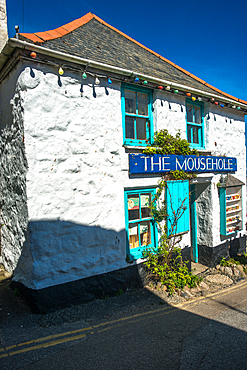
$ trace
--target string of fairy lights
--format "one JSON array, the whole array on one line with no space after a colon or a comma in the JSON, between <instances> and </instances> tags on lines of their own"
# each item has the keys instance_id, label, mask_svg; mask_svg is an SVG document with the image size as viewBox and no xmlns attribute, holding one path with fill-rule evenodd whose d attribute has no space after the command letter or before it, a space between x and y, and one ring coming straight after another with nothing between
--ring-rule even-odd
<instances>
[{"instance_id":1,"label":"string of fairy lights","mask_svg":"<svg viewBox=\"0 0 247 370\"><path fill-rule=\"evenodd\" d=\"M60 76L64 75L64 68L70 70L75 70L81 73L82 80L86 80L90 76L94 77L94 85L100 85L102 79L107 80L107 84L111 85L114 80L137 84L154 89L163 90L175 94L184 95L189 98L193 101L205 102L209 102L213 104L222 108L230 108L247 112L247 110L237 104L232 102L228 103L218 100L213 97L200 96L196 94L182 90L179 90L168 85L158 85L150 81L139 78L138 75L133 75L126 77L120 77L105 75L97 74L93 72L88 71L86 66L83 70L78 68L73 67L49 61L47 59L37 58L36 52L31 52L29 55L32 59L36 59L37 62L40 62L52 64L54 66L58 67L58 73Z\"/></svg>"}]
</instances>

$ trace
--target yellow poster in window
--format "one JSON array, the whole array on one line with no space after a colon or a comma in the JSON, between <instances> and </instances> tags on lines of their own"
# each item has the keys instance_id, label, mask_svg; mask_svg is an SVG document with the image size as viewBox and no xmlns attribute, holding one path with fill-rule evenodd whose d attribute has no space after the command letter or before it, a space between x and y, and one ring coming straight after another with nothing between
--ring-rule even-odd
<instances>
[{"instance_id":1,"label":"yellow poster in window","mask_svg":"<svg viewBox=\"0 0 247 370\"><path fill-rule=\"evenodd\" d=\"M133 198L129 198L128 201L128 210L138 209L139 207L139 197L131 197Z\"/></svg>"}]
</instances>

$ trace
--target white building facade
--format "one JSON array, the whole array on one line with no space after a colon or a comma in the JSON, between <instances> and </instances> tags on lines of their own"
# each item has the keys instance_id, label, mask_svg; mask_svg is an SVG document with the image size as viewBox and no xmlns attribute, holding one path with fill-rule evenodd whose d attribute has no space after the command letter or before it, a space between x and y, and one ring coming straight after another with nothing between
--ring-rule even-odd
<instances>
[{"instance_id":1,"label":"white building facade","mask_svg":"<svg viewBox=\"0 0 247 370\"><path fill-rule=\"evenodd\" d=\"M59 304L64 305L74 302L93 299L144 282L141 253L148 246L157 246L158 234L149 212L150 199L155 193L161 173L131 175L129 165L129 154L141 154L144 147L153 142L154 132L165 129L174 135L178 132L200 151L200 156L213 156L237 158L237 170L230 172L236 180L229 194L227 190L222 197L236 196L223 207L219 189L226 181L227 171L201 172L190 184L190 201L187 215L190 220L188 230L184 230L181 246L195 260L212 265L228 253L231 244L239 251L245 247L245 193L246 163L244 114L247 110L247 103L207 88L203 90L180 83L165 83L164 79L105 64L93 60L87 64L84 59L48 49L44 45L29 43L25 40L9 40L4 50L10 57L8 62L2 54L0 79L1 145L1 250L1 259L7 270L14 273L13 283L30 299L35 311L45 311Z\"/></svg>"}]
</instances>

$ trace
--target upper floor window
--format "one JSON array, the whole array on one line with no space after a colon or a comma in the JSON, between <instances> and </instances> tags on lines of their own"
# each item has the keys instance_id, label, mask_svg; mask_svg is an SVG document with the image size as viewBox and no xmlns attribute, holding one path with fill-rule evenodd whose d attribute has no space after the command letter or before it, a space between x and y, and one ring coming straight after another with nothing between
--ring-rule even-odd
<instances>
[{"instance_id":1,"label":"upper floor window","mask_svg":"<svg viewBox=\"0 0 247 370\"><path fill-rule=\"evenodd\" d=\"M186 111L187 133L187 139L191 146L199 149L203 149L204 147L204 129L203 125L204 121L203 116L203 104L202 104L198 102L194 102L187 100L186 103Z\"/></svg>"},{"instance_id":2,"label":"upper floor window","mask_svg":"<svg viewBox=\"0 0 247 370\"><path fill-rule=\"evenodd\" d=\"M134 86L124 85L122 92L122 105L123 127L124 144L126 145L145 146L152 143L153 135L152 112L152 95L151 91Z\"/></svg>"}]
</instances>

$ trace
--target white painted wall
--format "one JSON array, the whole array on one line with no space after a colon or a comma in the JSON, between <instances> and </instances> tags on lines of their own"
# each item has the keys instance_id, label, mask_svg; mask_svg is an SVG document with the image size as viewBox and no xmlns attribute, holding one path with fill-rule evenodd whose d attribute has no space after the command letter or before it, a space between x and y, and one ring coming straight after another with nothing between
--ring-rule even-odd
<instances>
[{"instance_id":1,"label":"white painted wall","mask_svg":"<svg viewBox=\"0 0 247 370\"><path fill-rule=\"evenodd\" d=\"M126 254L124 201L124 188L148 187L156 185L159 177L128 177L128 155L122 145L121 82L115 82L109 87L104 79L101 84L93 88L93 77L82 80L80 75L69 72L58 78L57 70L49 66L33 64L32 69L27 66L20 73L16 86L17 98L12 112L15 116L16 107L21 106L21 118L24 122L25 151L28 162L27 185L27 202L29 217L29 237L26 241L15 274L15 280L21 282L28 287L37 289L115 270L129 266L125 260ZM236 112L233 123L221 124L225 119L222 113L233 114L225 110L215 111L216 122L212 113L206 123L206 142L210 150L215 149L213 154L234 156L238 157L238 178L245 177L245 149L238 143L242 143L242 129L241 114ZM185 105L185 97L158 91L154 91L154 130L167 128L173 135L180 129L182 137L186 138ZM210 220L205 230L213 235L208 244L219 243L219 210L217 189L212 182L210 186L210 196L206 200L211 208ZM190 235L186 234L180 246L190 245ZM202 217L203 206L199 213ZM218 144L214 147L214 139Z\"/></svg>"},{"instance_id":2,"label":"white painted wall","mask_svg":"<svg viewBox=\"0 0 247 370\"><path fill-rule=\"evenodd\" d=\"M8 38L7 23L7 19L6 4L6 0L0 0L0 51L2 50L6 43Z\"/></svg>"},{"instance_id":3,"label":"white painted wall","mask_svg":"<svg viewBox=\"0 0 247 370\"><path fill-rule=\"evenodd\" d=\"M0 216L1 232L0 261L10 273L15 269L20 257L25 239L28 222L28 216L26 192L26 184L27 162L23 139L24 135L23 118L23 103L19 89L16 86L16 82L21 71L21 65L18 70L14 69L1 85L0 92L0 153L1 157L0 176L0 205L1 211Z\"/></svg>"}]
</instances>

